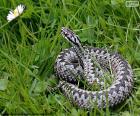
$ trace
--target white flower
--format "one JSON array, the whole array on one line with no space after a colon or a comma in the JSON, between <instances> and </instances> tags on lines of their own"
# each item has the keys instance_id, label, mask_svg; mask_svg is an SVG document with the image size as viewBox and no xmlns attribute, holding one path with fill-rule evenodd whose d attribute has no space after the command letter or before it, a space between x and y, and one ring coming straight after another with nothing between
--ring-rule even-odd
<instances>
[{"instance_id":1,"label":"white flower","mask_svg":"<svg viewBox=\"0 0 140 116\"><path fill-rule=\"evenodd\" d=\"M26 6L21 4L17 6L15 10L10 10L8 15L7 16L8 23L9 22L13 20L22 14L25 8L25 7Z\"/></svg>"}]
</instances>

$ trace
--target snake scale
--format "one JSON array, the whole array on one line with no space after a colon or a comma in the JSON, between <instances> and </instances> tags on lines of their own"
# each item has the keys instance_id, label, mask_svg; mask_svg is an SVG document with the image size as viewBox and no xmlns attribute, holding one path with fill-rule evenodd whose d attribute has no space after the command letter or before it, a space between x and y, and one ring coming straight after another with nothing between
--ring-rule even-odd
<instances>
[{"instance_id":1,"label":"snake scale","mask_svg":"<svg viewBox=\"0 0 140 116\"><path fill-rule=\"evenodd\" d=\"M68 49L63 50L58 56L56 60L54 68L58 77L59 77L59 87L62 91L65 96L74 104L80 107L81 108L89 109L97 107L100 108L112 107L126 99L130 94L132 92L133 84L133 75L131 67L118 53L111 53L106 50L100 48L96 48L87 46L82 46L79 37L71 30L65 27L62 27L61 32L62 36L68 40L72 45L72 47ZM83 80L85 81L87 85L91 86L93 84L97 84L102 88L99 90L94 90L96 91L88 90L87 90L83 87L79 87L78 84L79 80ZM113 75L113 81L109 87L103 87L106 85L104 79L102 79L102 78L106 72L108 72Z\"/></svg>"}]
</instances>

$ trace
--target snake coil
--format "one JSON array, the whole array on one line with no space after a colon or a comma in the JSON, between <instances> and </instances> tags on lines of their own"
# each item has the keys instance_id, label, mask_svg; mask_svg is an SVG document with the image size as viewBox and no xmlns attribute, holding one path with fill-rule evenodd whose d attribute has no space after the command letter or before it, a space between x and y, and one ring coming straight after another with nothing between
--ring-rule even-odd
<instances>
[{"instance_id":1,"label":"snake coil","mask_svg":"<svg viewBox=\"0 0 140 116\"><path fill-rule=\"evenodd\" d=\"M66 97L75 104L82 108L90 109L95 107L96 106L99 108L104 108L108 106L111 107L121 102L129 96L132 90L133 86L133 76L131 67L119 54L115 53L111 53L106 50L98 48L83 46L85 47L82 46L79 38L74 32L67 28L63 27L62 26L61 33L70 43L71 43L73 47L63 50L58 56L54 67L57 75L60 78L59 85L60 88ZM84 87L80 88L78 86L78 80L85 80L88 85L90 86L95 83L99 85L101 88L100 90L96 91L89 90L85 90ZM106 82L104 80L104 74L108 72L113 75L113 80L112 84L108 87L104 87L106 86Z\"/></svg>"}]
</instances>

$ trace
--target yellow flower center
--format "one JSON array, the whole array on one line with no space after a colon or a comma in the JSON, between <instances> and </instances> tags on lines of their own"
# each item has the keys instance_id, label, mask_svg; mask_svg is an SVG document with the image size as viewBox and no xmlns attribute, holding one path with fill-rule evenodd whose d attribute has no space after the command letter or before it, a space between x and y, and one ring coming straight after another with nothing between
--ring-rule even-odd
<instances>
[{"instance_id":1,"label":"yellow flower center","mask_svg":"<svg viewBox=\"0 0 140 116\"><path fill-rule=\"evenodd\" d=\"M13 13L16 18L19 14L19 13L18 9L15 9Z\"/></svg>"}]
</instances>

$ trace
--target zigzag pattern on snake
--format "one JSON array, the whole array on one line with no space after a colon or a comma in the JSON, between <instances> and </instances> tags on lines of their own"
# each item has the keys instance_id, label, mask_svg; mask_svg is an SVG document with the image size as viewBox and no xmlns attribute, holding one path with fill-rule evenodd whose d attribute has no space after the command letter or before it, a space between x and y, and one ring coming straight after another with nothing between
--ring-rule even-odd
<instances>
[{"instance_id":1,"label":"zigzag pattern on snake","mask_svg":"<svg viewBox=\"0 0 140 116\"><path fill-rule=\"evenodd\" d=\"M79 38L74 32L67 28L63 27L62 26L61 33L70 43L71 43L73 47L63 50L58 56L56 60L55 66L54 66L56 73L60 80L59 82L59 86L62 91L67 98L73 103L77 105L82 108L90 109L96 107L100 108L104 108L108 106L111 107L121 102L129 96L132 90L133 86L133 76L131 67L119 54L115 53L111 53L106 50L99 48L90 47L86 46L82 46ZM79 89L78 82L79 81L84 80L90 86L95 83L97 84L102 88L98 91L93 91L84 89L84 87L80 88ZM106 87L106 83L104 80L104 76L106 72L107 72L113 75L113 81L111 85Z\"/></svg>"}]
</instances>

